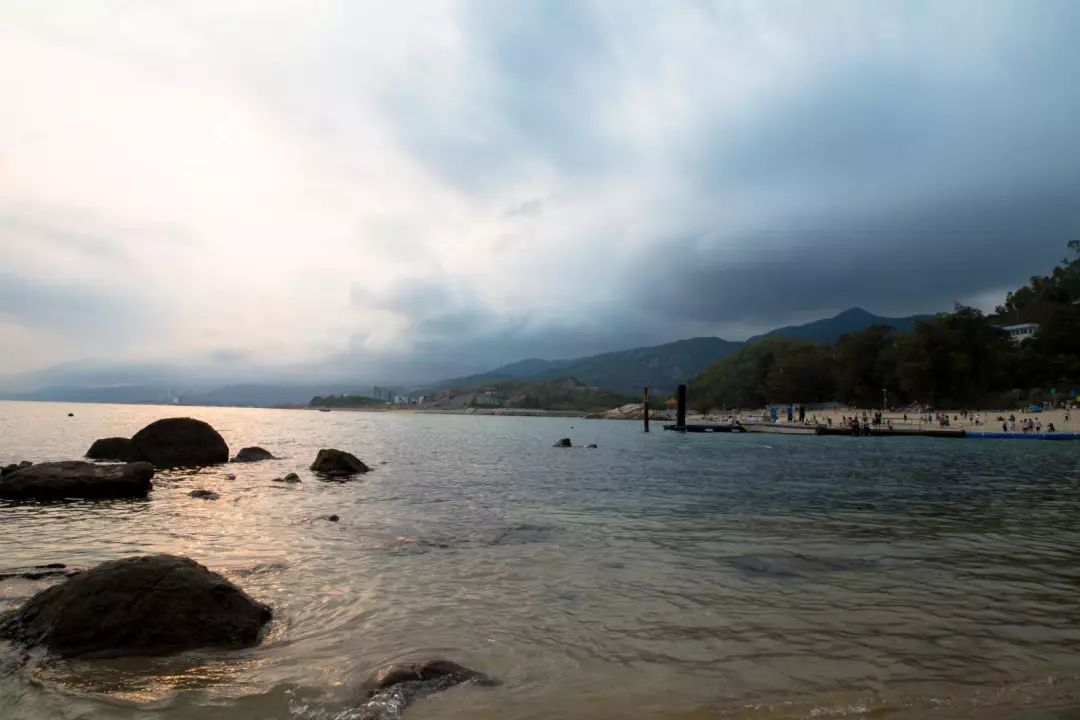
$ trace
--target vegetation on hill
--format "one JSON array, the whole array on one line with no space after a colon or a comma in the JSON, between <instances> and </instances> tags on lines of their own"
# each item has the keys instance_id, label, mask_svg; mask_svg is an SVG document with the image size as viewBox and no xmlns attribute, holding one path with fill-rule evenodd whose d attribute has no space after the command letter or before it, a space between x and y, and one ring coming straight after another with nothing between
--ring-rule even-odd
<instances>
[{"instance_id":1,"label":"vegetation on hill","mask_svg":"<svg viewBox=\"0 0 1080 720\"><path fill-rule=\"evenodd\" d=\"M507 365L486 373L441 382L437 386L445 388L472 389L508 381L552 379L574 377L590 386L607 388L637 397L644 385L656 394L671 393L678 384L689 382L713 363L738 350L744 343L712 337L699 337L658 345L577 358L556 360L529 359ZM878 324L890 326L900 330L911 330L920 316L901 318L881 317L858 308L852 308L832 317L801 325L783 327L752 340L779 335L817 342L834 342L843 334Z\"/></svg>"},{"instance_id":2,"label":"vegetation on hill","mask_svg":"<svg viewBox=\"0 0 1080 720\"><path fill-rule=\"evenodd\" d=\"M848 333L860 331L875 325L887 326L901 332L909 332L913 330L916 322L929 316L918 315L903 317L889 317L879 316L857 307L853 307L840 313L835 316L795 326L785 326L756 337L750 338L749 342L765 337L779 335L811 342L834 343Z\"/></svg>"},{"instance_id":3,"label":"vegetation on hill","mask_svg":"<svg viewBox=\"0 0 1080 720\"><path fill-rule=\"evenodd\" d=\"M344 394L346 395L316 396L309 402L309 407L346 408L350 408L376 406L386 405L386 401L366 396Z\"/></svg>"},{"instance_id":4,"label":"vegetation on hill","mask_svg":"<svg viewBox=\"0 0 1080 720\"><path fill-rule=\"evenodd\" d=\"M1063 260L1048 276L1033 277L1028 285L1011 293L991 316L967 306L916 321L911 333L880 325L843 335L835 344L813 343L780 336L767 336L751 342L705 370L692 384L691 401L698 408L760 407L767 403L837 401L866 407L881 406L885 390L891 406L919 403L939 407L999 407L1064 398L1080 386L1080 241L1068 243L1076 258ZM1016 346L999 326L1032 321L1041 324L1036 336Z\"/></svg>"},{"instance_id":5,"label":"vegetation on hill","mask_svg":"<svg viewBox=\"0 0 1080 720\"><path fill-rule=\"evenodd\" d=\"M574 377L545 380L505 381L493 383L480 389L449 390L439 394L432 403L434 407L530 409L591 412L608 409L634 401L634 398L617 392L588 386Z\"/></svg>"}]
</instances>

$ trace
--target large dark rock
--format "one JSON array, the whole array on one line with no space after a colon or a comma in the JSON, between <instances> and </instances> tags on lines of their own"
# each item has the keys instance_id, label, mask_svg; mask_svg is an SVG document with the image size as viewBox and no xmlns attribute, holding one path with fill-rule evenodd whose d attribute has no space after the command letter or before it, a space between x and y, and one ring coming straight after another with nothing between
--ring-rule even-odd
<instances>
[{"instance_id":1,"label":"large dark rock","mask_svg":"<svg viewBox=\"0 0 1080 720\"><path fill-rule=\"evenodd\" d=\"M554 443L552 447L561 448L567 448L572 447L571 439L567 438L562 438Z\"/></svg>"},{"instance_id":2,"label":"large dark rock","mask_svg":"<svg viewBox=\"0 0 1080 720\"><path fill-rule=\"evenodd\" d=\"M388 720L399 717L409 704L422 697L466 683L497 685L496 681L485 675L445 659L434 659L416 662L392 664L378 670L364 684L368 700L358 709L357 720Z\"/></svg>"},{"instance_id":3,"label":"large dark rock","mask_svg":"<svg viewBox=\"0 0 1080 720\"><path fill-rule=\"evenodd\" d=\"M151 462L156 468L197 467L227 462L229 458L228 446L220 434L205 422L190 418L169 418L155 421L135 434L131 441L131 459Z\"/></svg>"},{"instance_id":4,"label":"large dark rock","mask_svg":"<svg viewBox=\"0 0 1080 720\"><path fill-rule=\"evenodd\" d=\"M152 487L153 467L146 462L130 463L122 465L101 465L80 461L43 462L24 468L0 478L0 499L28 500L39 499L49 500L70 498L95 499L145 497Z\"/></svg>"},{"instance_id":5,"label":"large dark rock","mask_svg":"<svg viewBox=\"0 0 1080 720\"><path fill-rule=\"evenodd\" d=\"M223 577L187 558L169 555L151 555L107 562L33 596L21 607L0 618L0 636L33 647L42 646L64 657L110 657L130 655L159 655L203 647L243 647L258 643L262 626L272 617L269 607L258 602Z\"/></svg>"},{"instance_id":6,"label":"large dark rock","mask_svg":"<svg viewBox=\"0 0 1080 720\"><path fill-rule=\"evenodd\" d=\"M255 446L244 448L240 450L232 461L235 462L255 462L264 460L273 459L274 457L270 452L260 447Z\"/></svg>"},{"instance_id":7,"label":"large dark rock","mask_svg":"<svg viewBox=\"0 0 1080 720\"><path fill-rule=\"evenodd\" d=\"M110 437L96 440L86 453L86 457L98 460L103 460L126 461L130 458L131 450L131 439L122 437Z\"/></svg>"},{"instance_id":8,"label":"large dark rock","mask_svg":"<svg viewBox=\"0 0 1080 720\"><path fill-rule=\"evenodd\" d=\"M370 468L362 461L350 453L334 449L320 449L310 469L315 472L335 477L340 477L369 472Z\"/></svg>"}]
</instances>

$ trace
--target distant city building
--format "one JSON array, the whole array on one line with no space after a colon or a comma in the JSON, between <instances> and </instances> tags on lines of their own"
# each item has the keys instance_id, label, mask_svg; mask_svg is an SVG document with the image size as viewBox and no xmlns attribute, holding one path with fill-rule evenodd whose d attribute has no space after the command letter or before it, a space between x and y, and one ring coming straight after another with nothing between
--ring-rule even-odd
<instances>
[{"instance_id":1,"label":"distant city building","mask_svg":"<svg viewBox=\"0 0 1080 720\"><path fill-rule=\"evenodd\" d=\"M1040 326L1038 323L1021 323L1012 325L999 326L999 329L1006 333L1012 342L1018 344L1026 340L1034 337L1037 333Z\"/></svg>"}]
</instances>

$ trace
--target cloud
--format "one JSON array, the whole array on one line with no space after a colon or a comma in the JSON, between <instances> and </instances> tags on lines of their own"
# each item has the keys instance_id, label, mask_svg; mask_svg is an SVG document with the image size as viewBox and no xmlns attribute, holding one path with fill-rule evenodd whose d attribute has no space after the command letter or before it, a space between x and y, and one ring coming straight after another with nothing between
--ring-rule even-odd
<instances>
[{"instance_id":1,"label":"cloud","mask_svg":"<svg viewBox=\"0 0 1080 720\"><path fill-rule=\"evenodd\" d=\"M1080 181L1074 137L1080 114L1080 51L1071 36L1080 8L1068 0L865 3L649 2L442 2L371 8L348 3L186 3L174 7L103 1L67 4L11 3L0 10L0 81L7 95L0 121L0 250L10 286L0 296L5 332L17 327L18 346L0 357L0 373L91 357L126 363L188 362L192 367L376 379L412 379L469 372L530 356L570 356L699 335L738 337L857 305L892 314L931 311L1017 285L1060 258L1067 240L1080 236Z\"/></svg>"}]
</instances>

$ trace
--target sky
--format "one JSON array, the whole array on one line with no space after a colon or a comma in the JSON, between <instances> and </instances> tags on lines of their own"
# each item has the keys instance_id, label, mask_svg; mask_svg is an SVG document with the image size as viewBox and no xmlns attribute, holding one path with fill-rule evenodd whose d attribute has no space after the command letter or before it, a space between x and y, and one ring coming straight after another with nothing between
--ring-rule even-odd
<instances>
[{"instance_id":1,"label":"sky","mask_svg":"<svg viewBox=\"0 0 1080 720\"><path fill-rule=\"evenodd\" d=\"M57 367L180 368L201 377L422 380L480 371L528 357L569 357L705 335L739 339L773 327L825 317L856 305L887 316L941 311L960 301L991 310L1007 291L1064 257L1066 241L1080 237L1080 4L1071 0L850 2L814 1L386 2L3 0L0 17L0 376Z\"/></svg>"}]
</instances>

